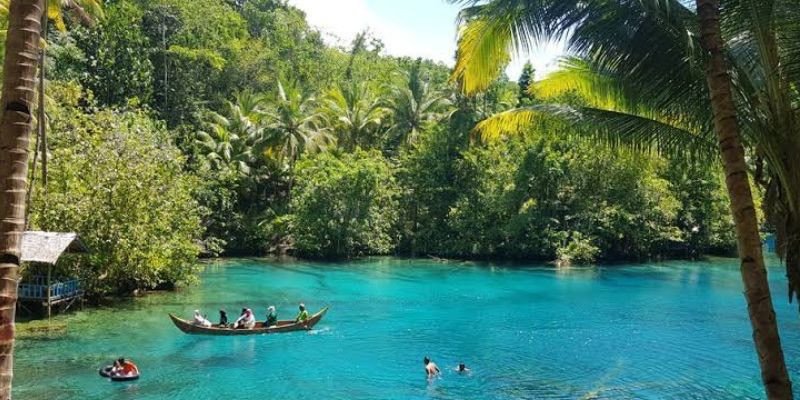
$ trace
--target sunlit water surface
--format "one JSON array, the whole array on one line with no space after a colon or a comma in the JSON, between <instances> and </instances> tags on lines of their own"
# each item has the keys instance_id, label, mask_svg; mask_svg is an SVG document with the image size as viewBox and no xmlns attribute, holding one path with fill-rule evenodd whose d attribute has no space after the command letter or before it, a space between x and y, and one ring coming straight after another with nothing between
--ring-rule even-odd
<instances>
[{"instance_id":1,"label":"sunlit water surface","mask_svg":"<svg viewBox=\"0 0 800 400\"><path fill-rule=\"evenodd\" d=\"M202 284L177 293L152 295L117 308L82 312L54 322L68 327L66 333L24 338L16 346L15 398L32 400L87 399L548 399L718 399L763 398L738 272L734 262L649 264L563 270L546 267L379 259L341 264L240 260L211 265L202 275ZM313 332L242 337L205 337L184 335L169 322L168 311L188 317L198 307L215 319L218 308L226 308L233 314L243 306L253 307L262 319L267 305L276 304L281 318L293 317L297 301L304 301L312 311L329 304L331 311ZM792 376L800 388L800 318L795 307L787 303L781 269L770 270L783 343ZM97 369L120 354L135 359L143 373L136 383L113 383L97 376ZM422 356L430 355L445 372L431 383L424 378ZM472 375L462 376L451 370L462 361L472 368Z\"/></svg>"}]
</instances>

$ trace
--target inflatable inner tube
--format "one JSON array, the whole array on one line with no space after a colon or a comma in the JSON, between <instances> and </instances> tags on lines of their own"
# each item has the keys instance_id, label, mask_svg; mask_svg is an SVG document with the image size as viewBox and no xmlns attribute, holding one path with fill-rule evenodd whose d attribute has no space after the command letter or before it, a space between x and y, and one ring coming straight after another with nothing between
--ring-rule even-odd
<instances>
[{"instance_id":1,"label":"inflatable inner tube","mask_svg":"<svg viewBox=\"0 0 800 400\"><path fill-rule=\"evenodd\" d=\"M108 378L111 376L111 372L113 368L113 366L108 366L101 368L99 371L99 375L103 377Z\"/></svg>"},{"instance_id":2,"label":"inflatable inner tube","mask_svg":"<svg viewBox=\"0 0 800 400\"><path fill-rule=\"evenodd\" d=\"M114 374L116 375L110 375L110 380L118 382L131 381L139 379L139 374L127 375L118 375Z\"/></svg>"}]
</instances>

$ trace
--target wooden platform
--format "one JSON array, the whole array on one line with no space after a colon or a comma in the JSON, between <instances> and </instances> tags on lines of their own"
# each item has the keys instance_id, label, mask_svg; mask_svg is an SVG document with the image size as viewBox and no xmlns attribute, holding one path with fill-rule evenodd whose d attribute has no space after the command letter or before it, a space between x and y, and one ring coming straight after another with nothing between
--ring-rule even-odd
<instances>
[{"instance_id":1,"label":"wooden platform","mask_svg":"<svg viewBox=\"0 0 800 400\"><path fill-rule=\"evenodd\" d=\"M49 279L45 276L33 276L24 281L19 284L18 295L18 301L21 303L32 303L39 304L46 309L48 318L51 316L53 306L65 305L64 309L68 309L75 302L83 299L84 292L81 287L80 282L76 279L57 279L48 283Z\"/></svg>"}]
</instances>

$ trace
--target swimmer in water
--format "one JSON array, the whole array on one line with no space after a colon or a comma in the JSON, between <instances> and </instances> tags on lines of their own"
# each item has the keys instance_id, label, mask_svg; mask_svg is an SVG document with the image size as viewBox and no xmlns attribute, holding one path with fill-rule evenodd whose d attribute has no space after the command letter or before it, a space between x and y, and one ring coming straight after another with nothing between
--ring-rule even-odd
<instances>
[{"instance_id":1,"label":"swimmer in water","mask_svg":"<svg viewBox=\"0 0 800 400\"><path fill-rule=\"evenodd\" d=\"M426 373L428 378L432 378L436 376L440 373L440 370L437 365L433 362L426 356L423 361L425 366Z\"/></svg>"},{"instance_id":2,"label":"swimmer in water","mask_svg":"<svg viewBox=\"0 0 800 400\"><path fill-rule=\"evenodd\" d=\"M456 369L457 372L461 374L463 374L471 372L472 371L468 368L466 366L464 363L460 363Z\"/></svg>"}]
</instances>

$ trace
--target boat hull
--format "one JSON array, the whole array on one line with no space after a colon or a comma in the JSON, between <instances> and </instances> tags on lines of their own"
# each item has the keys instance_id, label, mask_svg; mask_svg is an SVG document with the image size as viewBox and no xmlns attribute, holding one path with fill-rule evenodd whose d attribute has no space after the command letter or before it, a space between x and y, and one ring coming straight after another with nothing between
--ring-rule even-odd
<instances>
[{"instance_id":1,"label":"boat hull","mask_svg":"<svg viewBox=\"0 0 800 400\"><path fill-rule=\"evenodd\" d=\"M296 331L306 331L312 329L322 318L329 311L327 306L317 313L309 317L308 321L303 324L288 320L279 321L276 325L265 328L262 322L257 322L255 329L236 329L216 327L206 327L194 325L189 321L180 318L172 314L168 315L178 329L187 334L198 335L230 336L247 335L253 335L279 333L284 333Z\"/></svg>"}]
</instances>

